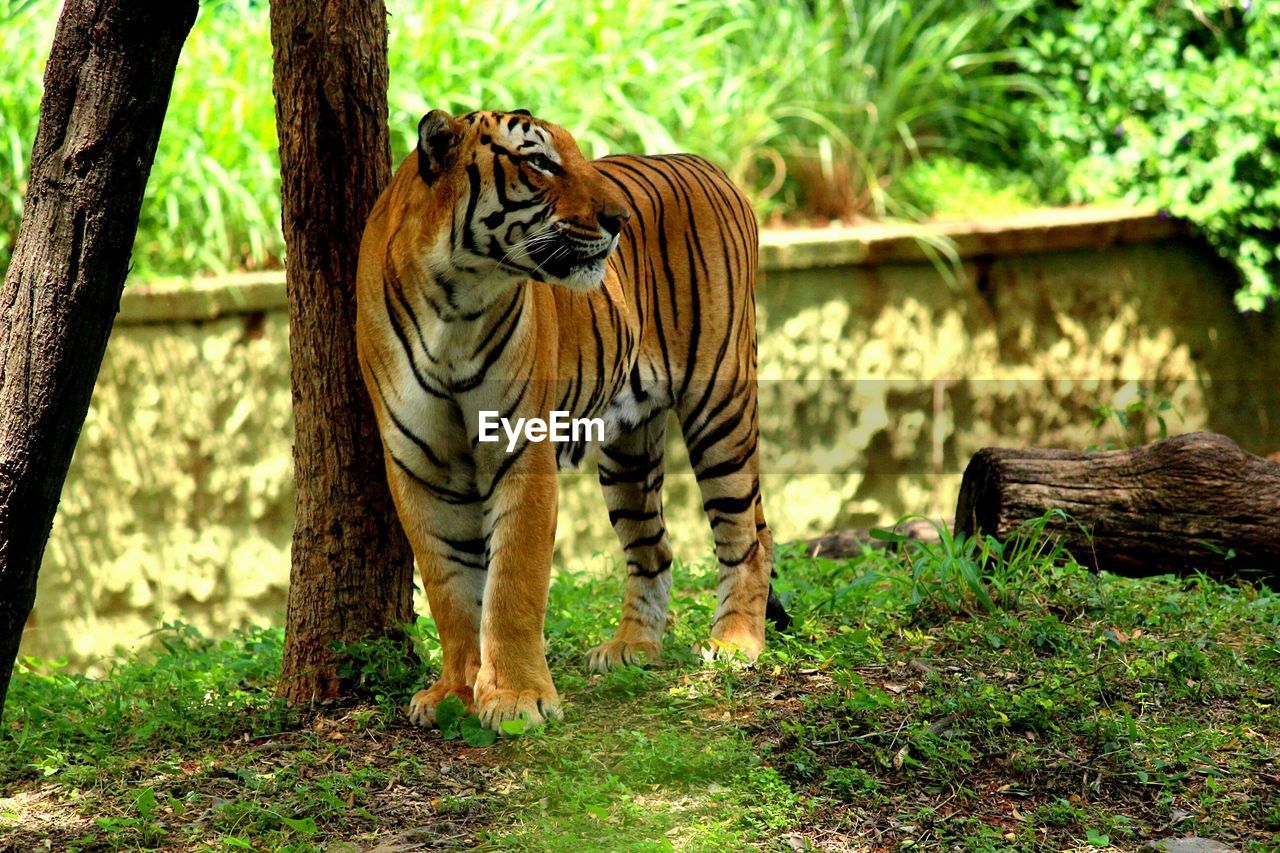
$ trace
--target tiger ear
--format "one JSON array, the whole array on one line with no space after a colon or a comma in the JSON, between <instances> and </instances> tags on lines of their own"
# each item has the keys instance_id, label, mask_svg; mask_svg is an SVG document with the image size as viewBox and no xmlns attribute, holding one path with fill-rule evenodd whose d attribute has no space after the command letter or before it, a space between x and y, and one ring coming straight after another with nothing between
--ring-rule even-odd
<instances>
[{"instance_id":1,"label":"tiger ear","mask_svg":"<svg viewBox=\"0 0 1280 853\"><path fill-rule=\"evenodd\" d=\"M444 110L433 110L423 117L418 126L418 168L420 176L429 185L439 178L451 163L453 151L457 140L457 136L452 117Z\"/></svg>"}]
</instances>

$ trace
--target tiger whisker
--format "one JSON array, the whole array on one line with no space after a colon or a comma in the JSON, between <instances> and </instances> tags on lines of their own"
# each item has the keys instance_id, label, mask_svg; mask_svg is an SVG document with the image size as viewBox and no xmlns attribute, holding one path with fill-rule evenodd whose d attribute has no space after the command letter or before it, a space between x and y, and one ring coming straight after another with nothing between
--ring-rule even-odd
<instances>
[{"instance_id":1,"label":"tiger whisker","mask_svg":"<svg viewBox=\"0 0 1280 853\"><path fill-rule=\"evenodd\" d=\"M569 251L569 247L565 245L552 252L545 260L535 266L532 272L537 273L542 269L543 265L549 263L561 255Z\"/></svg>"},{"instance_id":2,"label":"tiger whisker","mask_svg":"<svg viewBox=\"0 0 1280 853\"><path fill-rule=\"evenodd\" d=\"M554 230L554 223L549 223L542 229L524 237L510 248L498 262L496 267L479 283L483 286L506 262L513 254L519 251L527 251L537 245L539 241L548 241L557 235Z\"/></svg>"}]
</instances>

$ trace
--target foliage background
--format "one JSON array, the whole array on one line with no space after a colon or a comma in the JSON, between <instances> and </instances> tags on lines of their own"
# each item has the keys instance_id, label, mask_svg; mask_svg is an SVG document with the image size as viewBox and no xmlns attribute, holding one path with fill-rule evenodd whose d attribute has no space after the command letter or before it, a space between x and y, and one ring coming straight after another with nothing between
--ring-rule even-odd
<instances>
[{"instance_id":1,"label":"foliage background","mask_svg":"<svg viewBox=\"0 0 1280 853\"><path fill-rule=\"evenodd\" d=\"M748 189L765 219L823 221L861 217L975 216L1038 204L1122 199L1155 204L1198 225L1213 247L1241 270L1240 307L1259 310L1275 295L1280 275L1280 87L1268 86L1280 66L1280 21L1273 5L1242 0L863 0L446 0L429 4L390 0L391 122L397 161L407 152L418 117L429 109L528 108L573 130L587 153L694 150L721 162ZM145 278L279 266L282 250L267 8L260 0L215 0L204 5L182 59L138 234L134 271ZM0 1L0 242L2 264L17 227L40 93L40 76L59 4L51 0Z\"/></svg>"},{"instance_id":2,"label":"foliage background","mask_svg":"<svg viewBox=\"0 0 1280 853\"><path fill-rule=\"evenodd\" d=\"M1196 224L1213 247L1240 270L1242 281L1236 302L1245 309L1260 309L1280 291L1280 134L1280 17L1274 4L1220 0L1133 0L1084 0L1078 4L1045 3L1030 7L1014 35L1021 68L1047 86L1047 97L1014 102L1025 136L1011 163L1033 178L1046 200L1061 203L1111 197L1154 203Z\"/></svg>"}]
</instances>

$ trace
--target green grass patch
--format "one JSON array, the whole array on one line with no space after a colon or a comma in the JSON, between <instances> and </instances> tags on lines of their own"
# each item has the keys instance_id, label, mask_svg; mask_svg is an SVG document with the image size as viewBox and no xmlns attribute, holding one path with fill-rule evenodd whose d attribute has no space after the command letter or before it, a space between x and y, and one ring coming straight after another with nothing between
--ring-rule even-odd
<instances>
[{"instance_id":1,"label":"green grass patch","mask_svg":"<svg viewBox=\"0 0 1280 853\"><path fill-rule=\"evenodd\" d=\"M281 648L279 631L252 631L214 642L178 625L164 629L160 654L120 660L103 678L85 678L29 661L15 677L0 755L0 847L68 849L358 849L376 842L523 850L682 850L852 848L943 850L1133 848L1150 838L1198 833L1256 852L1280 845L1280 717L1280 597L1263 588L1167 578L1132 580L1085 572L1035 530L1001 550L981 540L868 551L853 560L813 559L783 548L777 585L796 620L752 668L704 663L689 651L711 625L714 571L710 565L680 566L666 658L654 668L588 676L581 666L588 647L609 635L619 607L622 572L560 576L553 585L547 621L549 656L566 711L565 721L534 732L476 740L459 714L440 732L408 727L400 708L436 664L407 669L395 643L367 644L347 651L368 699L303 715L281 708L271 696ZM429 619L410 630L423 650L433 650Z\"/></svg>"}]
</instances>

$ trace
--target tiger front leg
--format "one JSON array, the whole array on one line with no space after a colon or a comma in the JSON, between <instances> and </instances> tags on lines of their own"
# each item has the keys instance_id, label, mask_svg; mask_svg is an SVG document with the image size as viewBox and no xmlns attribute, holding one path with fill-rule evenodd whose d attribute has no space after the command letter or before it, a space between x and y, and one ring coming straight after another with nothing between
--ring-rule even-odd
<instances>
[{"instance_id":1,"label":"tiger front leg","mask_svg":"<svg viewBox=\"0 0 1280 853\"><path fill-rule=\"evenodd\" d=\"M558 489L553 446L545 442L528 444L514 452L521 456L507 465L498 467L485 508L485 527L488 544L489 566L481 618L481 662L475 682L475 710L485 728L497 729L505 722L521 718L531 725L562 717L559 700L545 657L543 631L548 595L557 510Z\"/></svg>"},{"instance_id":2,"label":"tiger front leg","mask_svg":"<svg viewBox=\"0 0 1280 853\"><path fill-rule=\"evenodd\" d=\"M406 710L412 724L430 727L436 722L436 707L449 696L456 696L469 711L474 707L473 687L480 664L480 618L486 575L480 498L454 494L446 499L424 482L389 460L388 478L401 522L411 543L442 649L442 669L436 681L413 695Z\"/></svg>"},{"instance_id":3,"label":"tiger front leg","mask_svg":"<svg viewBox=\"0 0 1280 853\"><path fill-rule=\"evenodd\" d=\"M442 648L442 666L439 678L429 686L416 692L410 700L407 711L411 724L430 727L436 723L436 707L450 696L457 697L468 712L474 708L474 685L480 665L479 625L484 584L483 549L478 553L470 555L468 560L457 559L450 561L419 555L418 560L425 590Z\"/></svg>"}]
</instances>

